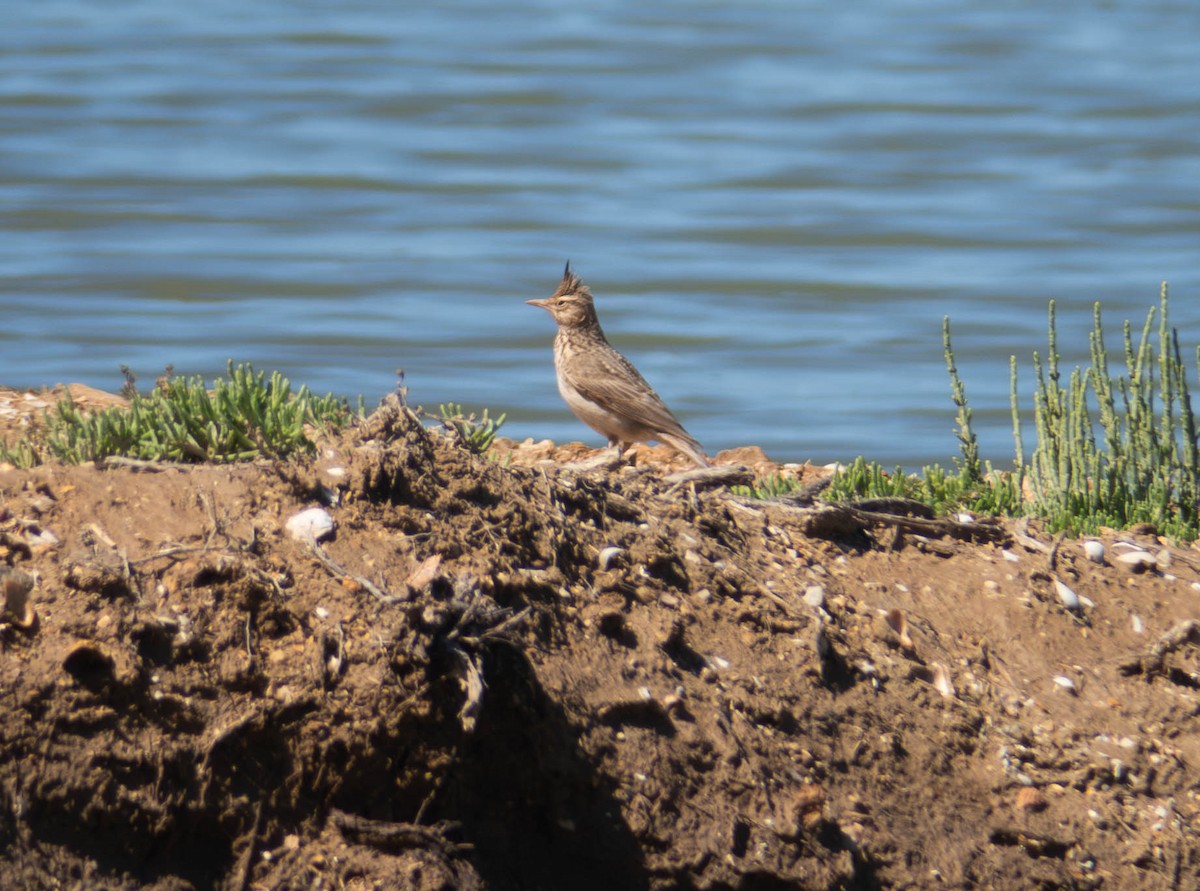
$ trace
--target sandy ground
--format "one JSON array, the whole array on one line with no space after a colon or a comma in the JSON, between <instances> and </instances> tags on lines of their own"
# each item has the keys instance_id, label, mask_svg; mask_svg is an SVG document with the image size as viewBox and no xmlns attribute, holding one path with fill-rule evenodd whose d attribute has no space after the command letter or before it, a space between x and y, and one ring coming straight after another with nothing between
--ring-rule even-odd
<instances>
[{"instance_id":1,"label":"sandy ground","mask_svg":"<svg viewBox=\"0 0 1200 891\"><path fill-rule=\"evenodd\" d=\"M308 462L161 469L58 467L0 470L0 563L8 603L0 621L0 882L4 888L304 889L1033 888L1180 889L1200 887L1198 820L1200 554L1140 530L1105 534L1101 563L1088 558L1081 543L1007 525L981 543L884 524L838 529L813 523L813 508L735 499L727 491L666 482L668 450L641 450L636 467L581 472L568 463L586 448L504 442L491 461L425 429L394 401ZM318 549L288 533L287 520L320 505L336 524Z\"/></svg>"}]
</instances>

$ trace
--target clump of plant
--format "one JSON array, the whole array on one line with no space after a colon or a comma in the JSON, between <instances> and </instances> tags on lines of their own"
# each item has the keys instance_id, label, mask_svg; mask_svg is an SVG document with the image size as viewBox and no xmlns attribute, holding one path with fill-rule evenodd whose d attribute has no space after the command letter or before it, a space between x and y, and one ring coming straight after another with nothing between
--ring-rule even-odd
<instances>
[{"instance_id":1,"label":"clump of plant","mask_svg":"<svg viewBox=\"0 0 1200 891\"><path fill-rule=\"evenodd\" d=\"M69 397L63 398L48 412L43 425L19 443L0 448L0 458L25 467L52 457L72 464L118 456L150 461L229 462L266 456L280 458L315 450L308 428L341 429L353 415L345 400L331 395L317 397L304 385L293 393L290 382L279 373L255 372L250 365L228 363L228 377L217 379L208 387L200 376L181 378L168 371L148 394L137 393L131 374L124 368L130 404L89 414L81 411Z\"/></svg>"},{"instance_id":2,"label":"clump of plant","mask_svg":"<svg viewBox=\"0 0 1200 891\"><path fill-rule=\"evenodd\" d=\"M506 414L502 413L497 419L490 418L488 409L484 408L478 417L474 412L466 413L461 404L451 403L439 405L439 420L443 426L455 436L458 441L475 454L484 454L489 450L500 428L506 420Z\"/></svg>"},{"instance_id":3,"label":"clump of plant","mask_svg":"<svg viewBox=\"0 0 1200 891\"><path fill-rule=\"evenodd\" d=\"M1144 522L1153 524L1161 533L1184 541L1200 537L1200 457L1196 424L1177 330L1169 326L1167 288L1163 285L1159 307L1151 308L1136 344L1130 323L1125 321L1123 340L1124 372L1114 377L1110 371L1099 303L1094 304L1089 367L1074 369L1064 383L1060 363L1055 302L1050 301L1046 358L1033 354L1034 381L1033 416L1036 446L1026 462L1016 356L1010 357L1010 397L1015 453L1013 470L1000 470L980 458L970 409L954 358L948 317L943 320L943 346L956 414L959 453L953 473L935 465L912 475L860 458L837 474L823 496L835 501L898 496L922 501L940 512L965 509L975 513L1042 517L1050 529L1089 534L1104 526L1120 528ZM784 478L763 479L743 493L759 497L771 497L792 491L800 485Z\"/></svg>"},{"instance_id":4,"label":"clump of plant","mask_svg":"<svg viewBox=\"0 0 1200 891\"><path fill-rule=\"evenodd\" d=\"M1123 527L1142 522L1152 523L1162 534L1181 539L1195 539L1200 532L1197 513L1200 486L1196 423L1177 330L1169 326L1167 288L1163 286L1158 309L1151 308L1135 347L1130 321L1123 324L1124 372L1115 377L1110 374L1099 303L1094 306L1089 368L1074 368L1064 387L1060 370L1054 303L1050 303L1048 348L1045 364L1035 352L1034 424L1038 442L1027 469L1032 512L1047 519L1053 527L1088 532L1102 526ZM1014 400L1014 434L1020 463L1022 453L1020 421Z\"/></svg>"}]
</instances>

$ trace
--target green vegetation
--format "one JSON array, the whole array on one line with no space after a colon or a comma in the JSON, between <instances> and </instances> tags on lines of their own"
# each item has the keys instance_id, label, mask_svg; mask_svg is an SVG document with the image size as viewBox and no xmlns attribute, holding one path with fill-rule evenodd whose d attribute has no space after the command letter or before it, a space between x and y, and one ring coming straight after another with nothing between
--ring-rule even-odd
<instances>
[{"instance_id":1,"label":"green vegetation","mask_svg":"<svg viewBox=\"0 0 1200 891\"><path fill-rule=\"evenodd\" d=\"M980 460L971 413L953 355L948 317L943 321L943 345L955 407L959 456L954 473L933 465L913 475L860 458L838 474L824 496L834 500L901 496L922 501L940 512L966 510L974 513L1042 517L1050 529L1090 534L1102 526L1121 528L1144 522L1153 524L1160 533L1182 541L1200 538L1200 468L1196 423L1177 331L1169 326L1167 289L1163 286L1159 307L1151 309L1136 344L1130 322L1125 322L1123 338L1124 371L1115 378L1110 372L1099 303L1094 306L1089 367L1073 369L1064 385L1060 364L1055 303L1049 304L1048 345L1045 360L1035 351L1033 415L1036 444L1027 464L1018 394L1017 360L1010 357L1010 393L1015 453L1013 470L999 470ZM742 494L768 498L798 488L792 480L764 478Z\"/></svg>"},{"instance_id":2,"label":"green vegetation","mask_svg":"<svg viewBox=\"0 0 1200 891\"><path fill-rule=\"evenodd\" d=\"M488 408L483 408L480 418L473 412L467 414L459 403L439 404L440 421L446 429L452 432L460 443L476 454L483 454L487 452L506 418L504 413L494 420L489 417Z\"/></svg>"},{"instance_id":3,"label":"green vegetation","mask_svg":"<svg viewBox=\"0 0 1200 891\"><path fill-rule=\"evenodd\" d=\"M314 448L305 427L340 429L353 415L345 400L332 396L316 397L304 386L293 394L290 382L278 373L255 372L247 363L236 366L229 362L227 378L218 378L207 388L200 377L178 378L168 372L148 395L138 393L127 370L125 393L132 397L129 407L117 406L88 415L66 397L47 413L44 425L14 445L0 444L0 459L25 468L51 457L70 463L81 463L118 455L148 461L225 462L312 452Z\"/></svg>"}]
</instances>

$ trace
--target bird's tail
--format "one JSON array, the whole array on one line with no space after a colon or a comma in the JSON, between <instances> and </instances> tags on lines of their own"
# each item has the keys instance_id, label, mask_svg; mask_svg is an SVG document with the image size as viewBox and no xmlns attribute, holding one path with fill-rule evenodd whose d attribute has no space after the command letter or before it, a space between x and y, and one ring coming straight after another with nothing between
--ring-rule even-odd
<instances>
[{"instance_id":1,"label":"bird's tail","mask_svg":"<svg viewBox=\"0 0 1200 891\"><path fill-rule=\"evenodd\" d=\"M661 439L681 453L689 457L700 467L710 467L711 465L700 443L686 434L662 433Z\"/></svg>"}]
</instances>

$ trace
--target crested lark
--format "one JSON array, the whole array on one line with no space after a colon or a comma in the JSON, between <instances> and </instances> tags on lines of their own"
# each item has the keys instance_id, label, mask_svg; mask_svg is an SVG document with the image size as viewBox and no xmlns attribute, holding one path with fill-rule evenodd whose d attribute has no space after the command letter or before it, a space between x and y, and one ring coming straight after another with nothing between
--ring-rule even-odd
<instances>
[{"instance_id":1,"label":"crested lark","mask_svg":"<svg viewBox=\"0 0 1200 891\"><path fill-rule=\"evenodd\" d=\"M632 364L609 344L600 326L590 290L571 270L568 262L560 285L551 297L525 302L546 309L558 325L554 346L558 390L574 414L587 425L607 437L610 446L616 446L618 459L629 443L656 440L667 443L703 467L710 466L702 447L684 428Z\"/></svg>"}]
</instances>

